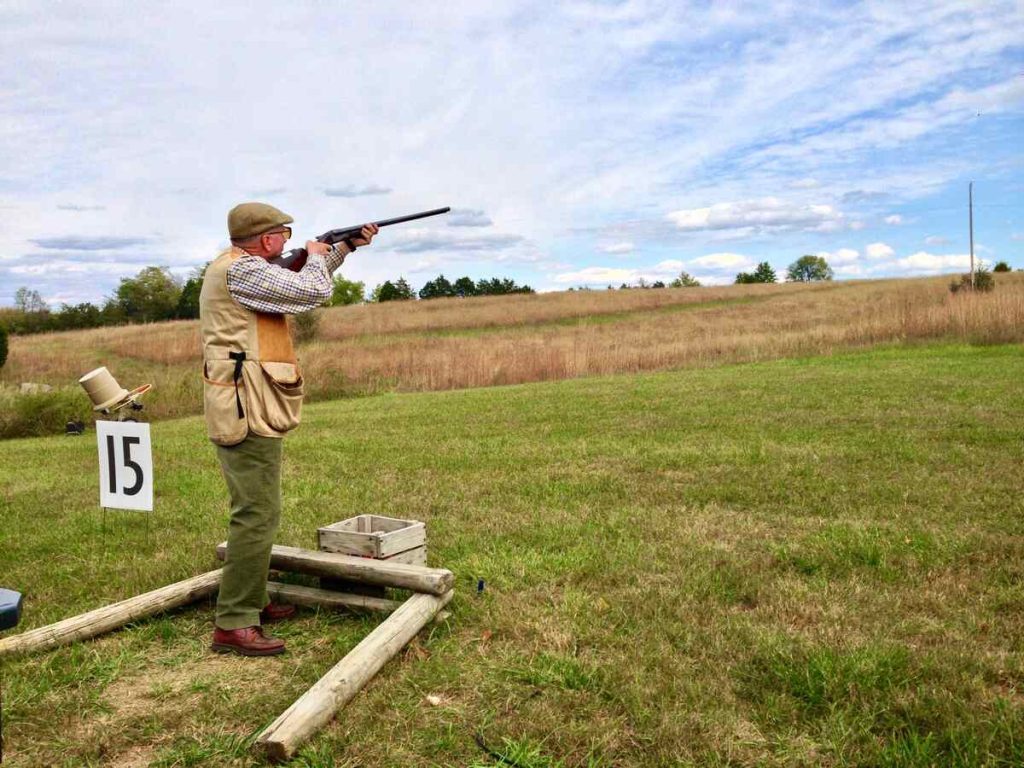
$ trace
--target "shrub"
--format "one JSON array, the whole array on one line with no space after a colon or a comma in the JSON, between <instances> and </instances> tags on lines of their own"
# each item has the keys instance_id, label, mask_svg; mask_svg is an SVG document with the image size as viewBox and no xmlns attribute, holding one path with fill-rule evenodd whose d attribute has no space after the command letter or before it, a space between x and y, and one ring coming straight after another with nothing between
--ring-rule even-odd
<instances>
[{"instance_id":1,"label":"shrub","mask_svg":"<svg viewBox=\"0 0 1024 768\"><path fill-rule=\"evenodd\" d=\"M958 281L953 281L950 285L950 291L955 294L961 290L969 291L988 292L992 291L996 285L992 273L983 264L979 264L974 273L974 281L972 286L971 276L970 272L961 275Z\"/></svg>"},{"instance_id":2,"label":"shrub","mask_svg":"<svg viewBox=\"0 0 1024 768\"><path fill-rule=\"evenodd\" d=\"M1011 269L1007 262L1003 261L999 261L993 267L992 271L996 273L1003 272L1010 272Z\"/></svg>"},{"instance_id":3,"label":"shrub","mask_svg":"<svg viewBox=\"0 0 1024 768\"><path fill-rule=\"evenodd\" d=\"M737 274L735 281L736 284L775 283L777 279L776 273L769 263L765 261L758 264L756 269L751 273L742 272Z\"/></svg>"},{"instance_id":4,"label":"shrub","mask_svg":"<svg viewBox=\"0 0 1024 768\"><path fill-rule=\"evenodd\" d=\"M14 387L0 387L0 439L28 437L62 434L68 420L83 420L90 410L87 399L81 389L76 386L55 389L48 392L21 393Z\"/></svg>"},{"instance_id":5,"label":"shrub","mask_svg":"<svg viewBox=\"0 0 1024 768\"><path fill-rule=\"evenodd\" d=\"M685 287L701 287L701 282L683 270L669 285L674 288Z\"/></svg>"},{"instance_id":6,"label":"shrub","mask_svg":"<svg viewBox=\"0 0 1024 768\"><path fill-rule=\"evenodd\" d=\"M8 334L6 328L2 325L0 325L0 368L2 368L6 361L8 353Z\"/></svg>"},{"instance_id":7,"label":"shrub","mask_svg":"<svg viewBox=\"0 0 1024 768\"><path fill-rule=\"evenodd\" d=\"M314 340L318 337L320 317L319 309L300 313L294 316L293 325L294 338L296 343L306 343Z\"/></svg>"},{"instance_id":8,"label":"shrub","mask_svg":"<svg viewBox=\"0 0 1024 768\"><path fill-rule=\"evenodd\" d=\"M350 281L340 275L335 275L332 297L328 304L332 306L342 306L362 303L364 301L365 285L362 281Z\"/></svg>"}]
</instances>

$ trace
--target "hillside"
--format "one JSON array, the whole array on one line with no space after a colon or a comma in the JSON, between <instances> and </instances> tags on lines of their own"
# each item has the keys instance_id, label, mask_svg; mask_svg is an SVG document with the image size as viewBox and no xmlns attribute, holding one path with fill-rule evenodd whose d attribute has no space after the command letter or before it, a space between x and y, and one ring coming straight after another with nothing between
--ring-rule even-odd
<instances>
[{"instance_id":1,"label":"hillside","mask_svg":"<svg viewBox=\"0 0 1024 768\"><path fill-rule=\"evenodd\" d=\"M431 560L458 574L450 623L424 631L291 766L492 766L474 736L528 768L688 765L797 766L1004 766L1024 764L1024 566L1020 473L1024 444L1020 396L1024 359L1021 345L927 345L713 368L440 393L395 394L312 405L286 449L282 543L311 547L317 526L364 512L418 517L428 522ZM208 653L213 610L205 603L78 646L4 662L5 766L248 766L248 737L272 719L367 632L376 621L307 612L281 628L290 652L272 659L238 660ZM109 512L101 529L93 439L47 438L0 442L0 570L5 585L26 592L25 630L215 567L211 548L223 537L228 505L222 479L198 417L153 425L156 513Z\"/></svg>"},{"instance_id":2,"label":"hillside","mask_svg":"<svg viewBox=\"0 0 1024 768\"><path fill-rule=\"evenodd\" d=\"M951 296L947 278L618 291L597 291L391 303L320 310L319 333L299 349L310 401L391 391L442 390L571 378L611 373L675 369L816 354L880 344L939 339L986 343L1024 340L1024 274L999 275L993 294ZM174 322L11 338L10 358L0 374L0 437L55 433L70 418L87 418L87 402L75 383L84 372L105 364L127 387L150 381L156 387L145 403L151 420L195 414L201 410L200 349L196 322ZM17 386L24 382L46 383L62 390L45 395L19 396Z\"/></svg>"}]
</instances>

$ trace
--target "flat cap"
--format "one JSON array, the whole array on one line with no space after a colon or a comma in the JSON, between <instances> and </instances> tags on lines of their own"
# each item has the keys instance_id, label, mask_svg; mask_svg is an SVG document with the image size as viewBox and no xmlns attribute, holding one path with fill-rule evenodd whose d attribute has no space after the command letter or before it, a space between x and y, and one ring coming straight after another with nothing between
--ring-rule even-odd
<instances>
[{"instance_id":1,"label":"flat cap","mask_svg":"<svg viewBox=\"0 0 1024 768\"><path fill-rule=\"evenodd\" d=\"M248 202L237 205L229 211L227 219L230 238L234 240L246 239L263 233L280 226L291 223L295 220L291 216L268 204L256 202Z\"/></svg>"}]
</instances>

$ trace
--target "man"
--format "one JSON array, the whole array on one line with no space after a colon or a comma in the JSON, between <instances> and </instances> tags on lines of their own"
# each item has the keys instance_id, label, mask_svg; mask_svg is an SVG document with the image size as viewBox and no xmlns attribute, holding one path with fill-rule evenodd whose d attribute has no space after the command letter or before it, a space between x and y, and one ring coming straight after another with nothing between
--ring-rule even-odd
<instances>
[{"instance_id":1,"label":"man","mask_svg":"<svg viewBox=\"0 0 1024 768\"><path fill-rule=\"evenodd\" d=\"M217 606L212 650L254 656L284 653L284 641L263 633L262 624L292 616L294 606L270 604L266 588L272 544L280 519L282 438L299 424L304 385L284 315L313 310L332 297L332 273L341 266L347 254L370 243L378 230L375 225L364 226L358 236L333 246L313 241L305 243L309 255L304 267L296 272L269 263L280 254L291 233L292 217L265 203L242 203L228 213L228 228L232 246L218 255L206 270L200 296L200 325L203 345L204 409L209 437L214 443L231 498L227 548Z\"/></svg>"}]
</instances>

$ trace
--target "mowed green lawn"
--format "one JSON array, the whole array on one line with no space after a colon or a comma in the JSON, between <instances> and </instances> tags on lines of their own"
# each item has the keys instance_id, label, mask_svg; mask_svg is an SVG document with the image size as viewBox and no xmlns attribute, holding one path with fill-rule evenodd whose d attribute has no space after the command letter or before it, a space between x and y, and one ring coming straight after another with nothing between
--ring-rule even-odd
<instances>
[{"instance_id":1,"label":"mowed green lawn","mask_svg":"<svg viewBox=\"0 0 1024 768\"><path fill-rule=\"evenodd\" d=\"M453 392L384 396L313 405L286 446L285 514L278 542L314 548L316 526L368 512L426 520L431 562L454 570L458 586L449 621L427 629L304 749L294 766L499 766L477 741L523 766L813 765L1024 765L1024 411L1024 348L927 346L699 370ZM209 653L212 607L206 602L75 647L3 661L5 765L221 766L258 764L247 742L348 651L379 619L306 611L281 628L290 652L268 660L229 658ZM101 530L94 435L0 442L0 584L26 593L25 630L216 567L212 547L225 536L226 492L199 419L154 424L156 514L110 512Z\"/></svg>"}]
</instances>

